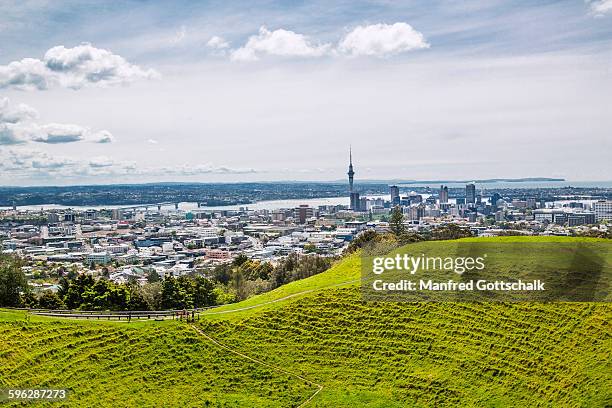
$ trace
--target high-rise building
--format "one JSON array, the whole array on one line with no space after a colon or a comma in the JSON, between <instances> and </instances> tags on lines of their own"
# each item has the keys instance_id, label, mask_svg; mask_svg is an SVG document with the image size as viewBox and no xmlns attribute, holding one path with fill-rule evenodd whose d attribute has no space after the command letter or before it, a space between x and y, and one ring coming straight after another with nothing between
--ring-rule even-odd
<instances>
[{"instance_id":1,"label":"high-rise building","mask_svg":"<svg viewBox=\"0 0 612 408\"><path fill-rule=\"evenodd\" d=\"M475 184L471 183L467 184L465 188L466 190L465 197L466 195L466 204L474 204L476 201L476 195Z\"/></svg>"},{"instance_id":2,"label":"high-rise building","mask_svg":"<svg viewBox=\"0 0 612 408\"><path fill-rule=\"evenodd\" d=\"M389 187L390 191L390 196L391 202L393 206L399 205L400 203L399 187L395 185L393 185Z\"/></svg>"},{"instance_id":3,"label":"high-rise building","mask_svg":"<svg viewBox=\"0 0 612 408\"><path fill-rule=\"evenodd\" d=\"M597 221L601 221L605 220L608 221L612 221L612 201L608 200L602 200L594 203L593 207Z\"/></svg>"},{"instance_id":4,"label":"high-rise building","mask_svg":"<svg viewBox=\"0 0 612 408\"><path fill-rule=\"evenodd\" d=\"M536 201L535 197L528 197L526 201L526 207L529 209L536 209Z\"/></svg>"},{"instance_id":5,"label":"high-rise building","mask_svg":"<svg viewBox=\"0 0 612 408\"><path fill-rule=\"evenodd\" d=\"M360 194L356 192L351 192L350 195L350 209L354 211L360 211Z\"/></svg>"},{"instance_id":6,"label":"high-rise building","mask_svg":"<svg viewBox=\"0 0 612 408\"><path fill-rule=\"evenodd\" d=\"M301 224L305 224L307 220L307 219L311 218L315 215L314 208L312 208L307 205L299 205L301 206L294 208L295 217L299 222Z\"/></svg>"},{"instance_id":7,"label":"high-rise building","mask_svg":"<svg viewBox=\"0 0 612 408\"><path fill-rule=\"evenodd\" d=\"M441 185L440 189L439 198L439 204L448 203L448 187L446 186Z\"/></svg>"},{"instance_id":8,"label":"high-rise building","mask_svg":"<svg viewBox=\"0 0 612 408\"><path fill-rule=\"evenodd\" d=\"M490 198L490 205L491 205L493 209L497 209L497 201L501 199L501 195L498 193L493 193Z\"/></svg>"}]
</instances>

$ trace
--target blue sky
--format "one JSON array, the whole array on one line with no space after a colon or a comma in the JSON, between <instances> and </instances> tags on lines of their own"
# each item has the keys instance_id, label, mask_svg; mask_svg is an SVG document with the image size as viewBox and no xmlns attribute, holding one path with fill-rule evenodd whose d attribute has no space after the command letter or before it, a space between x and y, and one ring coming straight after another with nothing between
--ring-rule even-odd
<instances>
[{"instance_id":1,"label":"blue sky","mask_svg":"<svg viewBox=\"0 0 612 408\"><path fill-rule=\"evenodd\" d=\"M58 184L151 181L334 180L344 178L347 145L353 144L358 178L403 178L410 179L554 176L575 180L610 180L610 132L612 125L612 1L530 1L514 2L488 1L392 1L144 2L12 1L0 3L0 184Z\"/></svg>"}]
</instances>

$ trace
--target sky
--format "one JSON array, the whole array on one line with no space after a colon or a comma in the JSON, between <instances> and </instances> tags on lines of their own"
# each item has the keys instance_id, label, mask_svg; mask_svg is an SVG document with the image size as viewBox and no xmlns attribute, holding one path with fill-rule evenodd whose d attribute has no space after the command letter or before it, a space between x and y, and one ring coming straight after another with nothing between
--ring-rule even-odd
<instances>
[{"instance_id":1,"label":"sky","mask_svg":"<svg viewBox=\"0 0 612 408\"><path fill-rule=\"evenodd\" d=\"M176 181L221 182L297 180L328 181L345 179L351 145L357 180L405 179L409 180L559 177L574 181L612 180L612 0L536 1L278 1L6 1L0 2L0 185L62 185Z\"/></svg>"}]
</instances>

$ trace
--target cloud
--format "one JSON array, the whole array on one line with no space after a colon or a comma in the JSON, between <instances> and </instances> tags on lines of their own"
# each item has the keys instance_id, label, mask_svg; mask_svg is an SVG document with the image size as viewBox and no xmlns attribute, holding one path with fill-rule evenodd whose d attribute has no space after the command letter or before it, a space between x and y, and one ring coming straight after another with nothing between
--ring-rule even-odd
<instances>
[{"instance_id":1,"label":"cloud","mask_svg":"<svg viewBox=\"0 0 612 408\"><path fill-rule=\"evenodd\" d=\"M25 58L19 61L14 61L6 65L0 66L0 88L13 88L25 90L43 90L56 86L78 89L88 85L107 86L130 83L137 80L158 78L160 74L151 69L144 69L128 62L122 57L104 49L95 48L89 44L84 44L71 48L57 46L50 49L46 52L42 60L30 58Z\"/></svg>"},{"instance_id":2,"label":"cloud","mask_svg":"<svg viewBox=\"0 0 612 408\"><path fill-rule=\"evenodd\" d=\"M0 123L14 123L36 119L38 116L38 112L33 108L29 106L24 104L20 104L15 107L10 106L10 100L5 97L0 98Z\"/></svg>"},{"instance_id":3,"label":"cloud","mask_svg":"<svg viewBox=\"0 0 612 408\"><path fill-rule=\"evenodd\" d=\"M41 126L38 126L36 130L34 130L30 140L36 142L50 144L56 144L77 142L83 140L88 130L80 126L72 124L62 124L53 123Z\"/></svg>"},{"instance_id":4,"label":"cloud","mask_svg":"<svg viewBox=\"0 0 612 408\"><path fill-rule=\"evenodd\" d=\"M147 142L150 144L157 144L160 143L156 140L152 139L148 139Z\"/></svg>"},{"instance_id":5,"label":"cloud","mask_svg":"<svg viewBox=\"0 0 612 408\"><path fill-rule=\"evenodd\" d=\"M248 174L258 172L254 169L250 168L247 169L233 168L225 166L215 166L211 164L202 164L196 165L186 164L181 166L166 167L162 168L160 174L167 174L184 176L188 176L206 174ZM149 171L155 174L157 171L153 169Z\"/></svg>"},{"instance_id":6,"label":"cloud","mask_svg":"<svg viewBox=\"0 0 612 408\"><path fill-rule=\"evenodd\" d=\"M63 124L57 123L39 124L34 121L38 116L38 112L33 108L24 104L20 104L15 107L11 106L10 102L8 98L0 98L0 145L14 145L25 144L29 142L34 142L48 144L56 144L80 142L85 140L97 143L111 143L114 139L111 133L107 130L93 131L88 128L74 124Z\"/></svg>"},{"instance_id":7,"label":"cloud","mask_svg":"<svg viewBox=\"0 0 612 408\"><path fill-rule=\"evenodd\" d=\"M184 25L182 25L173 38L172 41L175 44L177 44L181 42L185 39L187 32L186 26Z\"/></svg>"},{"instance_id":8,"label":"cloud","mask_svg":"<svg viewBox=\"0 0 612 408\"><path fill-rule=\"evenodd\" d=\"M402 22L391 24L378 24L359 26L350 31L340 40L335 48L329 43L321 44L315 43L305 35L282 29L271 31L264 26L259 29L259 33L250 37L244 46L231 51L230 56L233 61L255 61L266 55L288 57L319 57L327 55L334 55L388 57L404 52L431 47L421 33L413 29L409 24ZM220 37L213 37L207 45L213 47L219 44L226 45Z\"/></svg>"},{"instance_id":9,"label":"cloud","mask_svg":"<svg viewBox=\"0 0 612 408\"><path fill-rule=\"evenodd\" d=\"M226 49L230 47L230 43L226 41L226 40L219 36L214 36L206 43L207 47L217 50L221 50Z\"/></svg>"},{"instance_id":10,"label":"cloud","mask_svg":"<svg viewBox=\"0 0 612 408\"><path fill-rule=\"evenodd\" d=\"M602 16L609 13L612 13L612 0L596 0L590 2L590 8L591 14L595 15L596 16Z\"/></svg>"},{"instance_id":11,"label":"cloud","mask_svg":"<svg viewBox=\"0 0 612 408\"><path fill-rule=\"evenodd\" d=\"M27 175L35 171L56 171L62 168L73 166L76 162L70 159L63 157L55 157L43 152L35 150L20 150L10 149L10 150L0 150L0 167L4 173L15 175L23 174Z\"/></svg>"},{"instance_id":12,"label":"cloud","mask_svg":"<svg viewBox=\"0 0 612 408\"><path fill-rule=\"evenodd\" d=\"M370 56L383 57L395 55L403 52L426 48L430 46L425 40L423 34L415 30L407 23L399 22L391 25L385 24L378 24L362 26L358 26L347 34L340 42L338 46L338 50L343 53L353 56Z\"/></svg>"},{"instance_id":13,"label":"cloud","mask_svg":"<svg viewBox=\"0 0 612 408\"><path fill-rule=\"evenodd\" d=\"M113 166L115 163L113 160L105 156L99 156L101 157L96 157L91 159L89 162L89 166L94 168L98 168L109 167Z\"/></svg>"},{"instance_id":14,"label":"cloud","mask_svg":"<svg viewBox=\"0 0 612 408\"><path fill-rule=\"evenodd\" d=\"M255 169L236 169L225 166L215 166L211 164L186 164L177 166L157 167L146 167L140 168L133 162L118 161L106 156L100 156L89 159L72 158L52 155L38 150L31 150L26 148L16 147L14 148L0 150L0 173L8 178L19 179L30 179L61 178L66 179L86 177L111 177L134 176L148 176L155 177L172 175L183 176L194 176L208 174L236 174L255 173Z\"/></svg>"},{"instance_id":15,"label":"cloud","mask_svg":"<svg viewBox=\"0 0 612 408\"><path fill-rule=\"evenodd\" d=\"M96 132L91 135L91 140L95 143L105 144L114 142L114 137L109 131L105 130L101 130L101 131Z\"/></svg>"},{"instance_id":16,"label":"cloud","mask_svg":"<svg viewBox=\"0 0 612 408\"><path fill-rule=\"evenodd\" d=\"M20 179L43 179L51 177L72 178L87 176L119 176L133 173L135 168L134 162L119 162L103 156L93 158L88 160L76 159L63 156L57 156L37 150L31 150L26 148L0 149L0 171L8 177Z\"/></svg>"},{"instance_id":17,"label":"cloud","mask_svg":"<svg viewBox=\"0 0 612 408\"><path fill-rule=\"evenodd\" d=\"M4 124L0 123L0 146L5 145L13 145L24 144L27 140L22 137L16 132L14 127L9 124Z\"/></svg>"},{"instance_id":18,"label":"cloud","mask_svg":"<svg viewBox=\"0 0 612 408\"><path fill-rule=\"evenodd\" d=\"M313 44L307 36L283 29L278 29L270 32L264 25L259 29L259 33L250 37L244 46L231 52L231 59L238 61L253 61L258 59L262 55L267 55L287 57L320 57L329 53L331 49L331 44Z\"/></svg>"}]
</instances>

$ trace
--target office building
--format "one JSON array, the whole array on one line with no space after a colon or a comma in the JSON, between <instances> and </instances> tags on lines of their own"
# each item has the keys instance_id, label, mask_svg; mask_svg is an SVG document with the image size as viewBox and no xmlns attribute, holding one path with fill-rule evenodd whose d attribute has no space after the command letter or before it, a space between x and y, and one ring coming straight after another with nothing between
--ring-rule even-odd
<instances>
[{"instance_id":1,"label":"office building","mask_svg":"<svg viewBox=\"0 0 612 408\"><path fill-rule=\"evenodd\" d=\"M439 199L439 203L441 204L448 203L448 187L442 185L440 188Z\"/></svg>"},{"instance_id":2,"label":"office building","mask_svg":"<svg viewBox=\"0 0 612 408\"><path fill-rule=\"evenodd\" d=\"M465 190L465 196L466 204L475 204L476 202L476 195L475 184L471 183L466 185Z\"/></svg>"},{"instance_id":3,"label":"office building","mask_svg":"<svg viewBox=\"0 0 612 408\"><path fill-rule=\"evenodd\" d=\"M394 185L389 187L390 191L390 196L391 204L392 206L396 206L400 204L400 202L399 187Z\"/></svg>"},{"instance_id":4,"label":"office building","mask_svg":"<svg viewBox=\"0 0 612 408\"><path fill-rule=\"evenodd\" d=\"M593 208L597 221L612 221L612 200L601 200L593 203Z\"/></svg>"}]
</instances>

